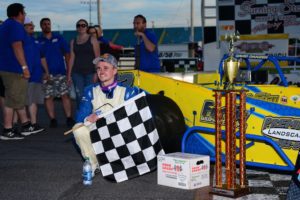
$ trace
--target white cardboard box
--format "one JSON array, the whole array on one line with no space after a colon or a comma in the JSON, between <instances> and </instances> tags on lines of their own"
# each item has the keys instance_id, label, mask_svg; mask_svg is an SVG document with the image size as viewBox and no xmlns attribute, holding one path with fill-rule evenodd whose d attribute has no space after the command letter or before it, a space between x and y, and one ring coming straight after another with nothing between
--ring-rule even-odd
<instances>
[{"instance_id":1,"label":"white cardboard box","mask_svg":"<svg viewBox=\"0 0 300 200\"><path fill-rule=\"evenodd\" d=\"M158 174L158 184L177 188L188 189L193 189L202 187L210 185L210 163L209 156L205 155L190 154L186 153L176 152L177 153L172 153L164 155L157 155L158 163L158 168L157 166Z\"/></svg>"}]
</instances>

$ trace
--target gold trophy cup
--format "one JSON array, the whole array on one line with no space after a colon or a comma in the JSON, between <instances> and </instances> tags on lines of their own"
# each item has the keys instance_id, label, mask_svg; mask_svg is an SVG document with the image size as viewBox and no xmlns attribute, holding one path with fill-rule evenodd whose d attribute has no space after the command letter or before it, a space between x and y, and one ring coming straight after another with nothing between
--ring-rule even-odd
<instances>
[{"instance_id":1,"label":"gold trophy cup","mask_svg":"<svg viewBox=\"0 0 300 200\"><path fill-rule=\"evenodd\" d=\"M237 75L239 68L239 61L235 58L232 56L230 56L230 57L226 59L224 65L224 69L225 77L227 77L229 83L228 84L227 89L234 89L234 85L235 79Z\"/></svg>"},{"instance_id":2,"label":"gold trophy cup","mask_svg":"<svg viewBox=\"0 0 300 200\"><path fill-rule=\"evenodd\" d=\"M226 78L228 79L228 84L226 88L227 89L234 89L234 84L236 76L237 76L240 64L238 60L234 56L234 42L236 42L239 38L238 32L234 34L229 35L225 35L225 39L228 43L229 41L229 56L224 62L223 68L225 77Z\"/></svg>"}]
</instances>

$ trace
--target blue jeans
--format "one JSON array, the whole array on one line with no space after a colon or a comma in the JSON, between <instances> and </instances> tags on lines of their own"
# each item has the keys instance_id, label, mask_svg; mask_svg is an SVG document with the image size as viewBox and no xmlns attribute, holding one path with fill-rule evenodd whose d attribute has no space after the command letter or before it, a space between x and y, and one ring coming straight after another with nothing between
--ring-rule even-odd
<instances>
[{"instance_id":1,"label":"blue jeans","mask_svg":"<svg viewBox=\"0 0 300 200\"><path fill-rule=\"evenodd\" d=\"M94 74L89 74L85 75L76 73L72 73L72 80L74 85L76 97L76 100L77 108L79 108L80 103L84 90L85 87L92 84L93 82L93 80Z\"/></svg>"}]
</instances>

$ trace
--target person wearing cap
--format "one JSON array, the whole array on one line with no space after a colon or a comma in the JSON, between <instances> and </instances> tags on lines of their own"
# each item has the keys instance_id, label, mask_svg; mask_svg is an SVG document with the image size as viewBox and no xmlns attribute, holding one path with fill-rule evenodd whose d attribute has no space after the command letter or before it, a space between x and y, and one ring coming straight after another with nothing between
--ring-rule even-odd
<instances>
[{"instance_id":1,"label":"person wearing cap","mask_svg":"<svg viewBox=\"0 0 300 200\"><path fill-rule=\"evenodd\" d=\"M109 54L105 54L101 57L95 58L93 62L95 65L98 78L99 82L93 84L85 88L84 94L78 111L76 115L76 123L73 128L73 133L77 144L81 150L82 157L88 157L92 164L93 172L98 168L98 162L92 146L88 127L81 125L88 125L97 121L98 117L101 113L104 113L121 104L125 101L138 94L139 90L136 88L126 87L120 86L117 82L117 61L113 55Z\"/></svg>"},{"instance_id":2,"label":"person wearing cap","mask_svg":"<svg viewBox=\"0 0 300 200\"><path fill-rule=\"evenodd\" d=\"M29 77L30 79L30 74L24 52L24 48L27 44L26 39L28 37L23 26L26 14L23 5L19 3L12 3L7 8L7 13L8 19L3 22L0 27L0 75L3 81L3 84L5 88L5 100L3 112L4 123L3 126L3 131L0 137L1 140L19 140L25 138L15 129L13 129L13 114L16 110L22 124L21 134L26 132L26 133L30 134L32 127L26 113L25 107L28 82Z\"/></svg>"}]
</instances>

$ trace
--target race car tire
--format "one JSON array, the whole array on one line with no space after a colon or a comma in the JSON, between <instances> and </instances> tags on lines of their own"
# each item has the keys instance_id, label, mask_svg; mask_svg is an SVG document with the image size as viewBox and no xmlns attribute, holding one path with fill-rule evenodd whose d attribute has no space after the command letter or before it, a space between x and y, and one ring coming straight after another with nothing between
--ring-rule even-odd
<instances>
[{"instance_id":1,"label":"race car tire","mask_svg":"<svg viewBox=\"0 0 300 200\"><path fill-rule=\"evenodd\" d=\"M159 94L155 95L147 95L146 97L152 114L155 122L162 146L165 152L166 153L177 152L181 152L181 145L182 137L186 129L184 117L180 109L176 103L171 99L162 95Z\"/></svg>"}]
</instances>

